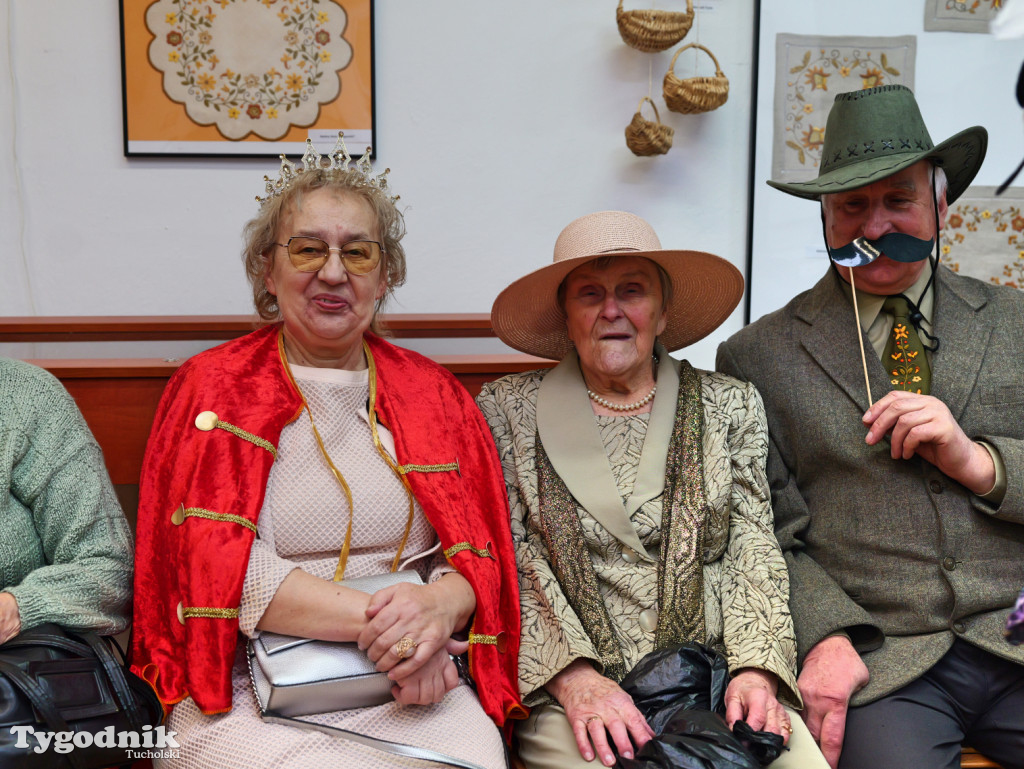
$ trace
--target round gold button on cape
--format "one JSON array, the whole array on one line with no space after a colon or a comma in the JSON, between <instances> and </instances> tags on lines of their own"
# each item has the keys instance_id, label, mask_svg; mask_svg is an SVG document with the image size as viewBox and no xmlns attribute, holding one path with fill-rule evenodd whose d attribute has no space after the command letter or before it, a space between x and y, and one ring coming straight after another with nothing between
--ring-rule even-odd
<instances>
[{"instance_id":1,"label":"round gold button on cape","mask_svg":"<svg viewBox=\"0 0 1024 769\"><path fill-rule=\"evenodd\" d=\"M219 418L215 412L211 411L203 411L195 418L195 426L202 431L210 431L216 428Z\"/></svg>"},{"instance_id":2,"label":"round gold button on cape","mask_svg":"<svg viewBox=\"0 0 1024 769\"><path fill-rule=\"evenodd\" d=\"M171 520L174 525L180 525L184 523L185 519L185 514L184 505L182 504L175 510L171 517Z\"/></svg>"},{"instance_id":3,"label":"round gold button on cape","mask_svg":"<svg viewBox=\"0 0 1024 769\"><path fill-rule=\"evenodd\" d=\"M177 618L179 622L183 625L185 624L185 619L183 603L179 602L177 606Z\"/></svg>"}]
</instances>

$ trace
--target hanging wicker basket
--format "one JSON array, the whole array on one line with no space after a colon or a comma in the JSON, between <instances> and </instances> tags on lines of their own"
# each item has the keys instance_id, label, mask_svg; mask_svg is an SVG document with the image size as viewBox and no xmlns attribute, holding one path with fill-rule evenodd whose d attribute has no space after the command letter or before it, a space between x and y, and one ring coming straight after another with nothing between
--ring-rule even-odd
<instances>
[{"instance_id":1,"label":"hanging wicker basket","mask_svg":"<svg viewBox=\"0 0 1024 769\"><path fill-rule=\"evenodd\" d=\"M670 66L663 80L663 95L669 110L685 114L692 114L710 111L722 106L728 98L729 83L720 68L717 59L710 50L700 44L690 43L677 50L673 56ZM712 77L694 77L683 79L678 78L673 71L679 54L690 48L697 48L707 53L715 64L716 74Z\"/></svg>"},{"instance_id":2,"label":"hanging wicker basket","mask_svg":"<svg viewBox=\"0 0 1024 769\"><path fill-rule=\"evenodd\" d=\"M624 0L619 0L616 15L617 25L623 41L631 47L644 52L656 52L666 50L682 40L691 28L694 18L693 0L687 0L687 12L682 12L645 9L625 11L622 6Z\"/></svg>"},{"instance_id":3,"label":"hanging wicker basket","mask_svg":"<svg viewBox=\"0 0 1024 769\"><path fill-rule=\"evenodd\" d=\"M671 148L674 134L674 130L670 127L661 123L659 114L655 103L648 97L644 97L640 102L637 111L625 129L626 146L637 156L648 156L664 154ZM641 113L644 102L650 103L655 112L655 121L646 120Z\"/></svg>"}]
</instances>

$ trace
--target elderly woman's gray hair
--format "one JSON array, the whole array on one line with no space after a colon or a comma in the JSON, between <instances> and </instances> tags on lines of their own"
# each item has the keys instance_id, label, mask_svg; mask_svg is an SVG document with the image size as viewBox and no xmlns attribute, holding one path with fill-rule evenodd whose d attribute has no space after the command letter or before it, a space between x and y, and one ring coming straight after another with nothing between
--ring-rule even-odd
<instances>
[{"instance_id":1,"label":"elderly woman's gray hair","mask_svg":"<svg viewBox=\"0 0 1024 769\"><path fill-rule=\"evenodd\" d=\"M253 294L254 307L263 320L277 320L280 314L277 298L266 289L265 279L271 268L273 256L272 248L277 241L279 227L284 217L294 208L301 208L303 196L313 190L322 189L351 193L365 200L374 212L378 228L378 234L383 246L382 273L386 282L386 290L375 306L371 330L379 334L381 330L377 315L393 292L404 283L406 276L406 263L404 249L400 242L405 234L404 217L394 204L389 193L369 183L364 175L354 170L343 171L317 170L299 174L283 192L265 202L256 217L247 223L243 231L245 242L242 257Z\"/></svg>"}]
</instances>

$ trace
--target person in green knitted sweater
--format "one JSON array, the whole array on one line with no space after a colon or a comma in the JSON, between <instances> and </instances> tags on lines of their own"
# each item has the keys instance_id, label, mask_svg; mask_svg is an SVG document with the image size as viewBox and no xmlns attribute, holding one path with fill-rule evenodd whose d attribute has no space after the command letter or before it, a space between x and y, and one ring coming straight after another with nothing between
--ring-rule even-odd
<instances>
[{"instance_id":1,"label":"person in green knitted sweater","mask_svg":"<svg viewBox=\"0 0 1024 769\"><path fill-rule=\"evenodd\" d=\"M130 616L133 547L131 531L114 493L100 449L70 395L50 373L24 362L0 358L0 644L28 628L50 621L73 630L92 630L108 636L126 629Z\"/></svg>"}]
</instances>

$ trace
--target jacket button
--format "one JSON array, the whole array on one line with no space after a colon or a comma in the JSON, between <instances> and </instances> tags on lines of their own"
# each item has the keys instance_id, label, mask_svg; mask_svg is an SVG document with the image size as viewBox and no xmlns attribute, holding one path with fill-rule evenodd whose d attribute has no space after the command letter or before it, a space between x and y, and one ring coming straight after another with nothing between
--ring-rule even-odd
<instances>
[{"instance_id":1,"label":"jacket button","mask_svg":"<svg viewBox=\"0 0 1024 769\"><path fill-rule=\"evenodd\" d=\"M639 616L639 624L642 630L648 633L652 633L656 630L658 622L658 612L653 609L648 609L641 612Z\"/></svg>"},{"instance_id":2,"label":"jacket button","mask_svg":"<svg viewBox=\"0 0 1024 769\"><path fill-rule=\"evenodd\" d=\"M210 431L216 428L219 418L215 412L211 411L205 411L196 416L195 422L195 426L202 431Z\"/></svg>"},{"instance_id":3,"label":"jacket button","mask_svg":"<svg viewBox=\"0 0 1024 769\"><path fill-rule=\"evenodd\" d=\"M966 630L966 625L962 622L955 622L953 625L953 630L958 634L963 634Z\"/></svg>"},{"instance_id":4,"label":"jacket button","mask_svg":"<svg viewBox=\"0 0 1024 769\"><path fill-rule=\"evenodd\" d=\"M941 494L944 488L942 483L937 480L933 480L929 482L929 489L935 494Z\"/></svg>"},{"instance_id":5,"label":"jacket button","mask_svg":"<svg viewBox=\"0 0 1024 769\"><path fill-rule=\"evenodd\" d=\"M622 551L622 559L626 562L632 564L636 564L639 560L639 556L633 549L628 547L624 547Z\"/></svg>"},{"instance_id":6,"label":"jacket button","mask_svg":"<svg viewBox=\"0 0 1024 769\"><path fill-rule=\"evenodd\" d=\"M955 570L956 566L956 561L953 557L947 556L942 561L942 566L947 570L951 571Z\"/></svg>"}]
</instances>

